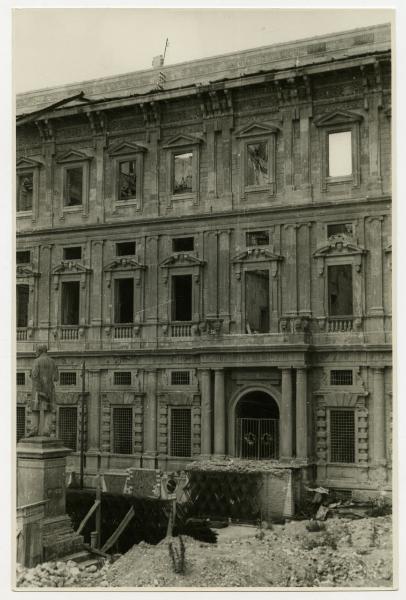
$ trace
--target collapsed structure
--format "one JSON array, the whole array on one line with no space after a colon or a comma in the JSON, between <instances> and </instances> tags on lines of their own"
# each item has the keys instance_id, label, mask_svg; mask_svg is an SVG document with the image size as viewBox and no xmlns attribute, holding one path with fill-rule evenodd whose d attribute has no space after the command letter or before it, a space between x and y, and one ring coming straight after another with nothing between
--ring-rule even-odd
<instances>
[{"instance_id":1,"label":"collapsed structure","mask_svg":"<svg viewBox=\"0 0 406 600\"><path fill-rule=\"evenodd\" d=\"M128 467L178 471L197 459L232 457L271 462L275 468L295 471L293 495L311 481L346 493L371 496L391 488L391 427L392 405L391 344L391 27L384 25L168 66L156 60L154 69L21 94L17 98L17 439L24 437L30 424L31 365L37 345L46 344L59 369L53 431L73 452L69 468L79 471L80 437L84 430L85 482L91 486L99 468L107 481L124 479ZM81 403L81 364L86 360L85 402Z\"/></svg>"}]
</instances>

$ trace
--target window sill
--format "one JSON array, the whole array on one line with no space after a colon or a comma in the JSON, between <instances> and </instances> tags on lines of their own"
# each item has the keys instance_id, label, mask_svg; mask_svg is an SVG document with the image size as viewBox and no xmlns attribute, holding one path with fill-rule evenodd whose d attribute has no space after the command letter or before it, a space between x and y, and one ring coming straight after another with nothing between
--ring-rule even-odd
<instances>
[{"instance_id":1,"label":"window sill","mask_svg":"<svg viewBox=\"0 0 406 600\"><path fill-rule=\"evenodd\" d=\"M33 213L32 210L30 211L20 211L16 212L16 217L19 218L23 218L32 217Z\"/></svg>"},{"instance_id":2,"label":"window sill","mask_svg":"<svg viewBox=\"0 0 406 600\"><path fill-rule=\"evenodd\" d=\"M198 195L194 192L190 192L192 193L173 194L172 193L171 199L172 197L172 201L181 200L196 200L197 196Z\"/></svg>"},{"instance_id":3,"label":"window sill","mask_svg":"<svg viewBox=\"0 0 406 600\"><path fill-rule=\"evenodd\" d=\"M269 185L255 186L246 186L244 189L245 193L264 192L268 192L272 191L272 186L270 183Z\"/></svg>"},{"instance_id":4,"label":"window sill","mask_svg":"<svg viewBox=\"0 0 406 600\"><path fill-rule=\"evenodd\" d=\"M115 202L115 206L120 208L128 206L136 206L137 210L139 207L139 200L135 199L130 199L128 200L116 200Z\"/></svg>"},{"instance_id":5,"label":"window sill","mask_svg":"<svg viewBox=\"0 0 406 600\"><path fill-rule=\"evenodd\" d=\"M346 176L334 177L330 177L330 176L326 178L326 183L329 185L333 185L347 183L353 183L353 174Z\"/></svg>"},{"instance_id":6,"label":"window sill","mask_svg":"<svg viewBox=\"0 0 406 600\"><path fill-rule=\"evenodd\" d=\"M64 206L63 208L63 212L65 213L78 212L83 211L83 205L78 205L74 206Z\"/></svg>"}]
</instances>

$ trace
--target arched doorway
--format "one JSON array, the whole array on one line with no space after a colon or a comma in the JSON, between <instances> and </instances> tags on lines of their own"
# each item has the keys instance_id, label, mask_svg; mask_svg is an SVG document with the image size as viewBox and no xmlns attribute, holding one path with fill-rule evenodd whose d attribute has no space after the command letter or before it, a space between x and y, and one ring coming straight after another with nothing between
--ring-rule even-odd
<instances>
[{"instance_id":1,"label":"arched doorway","mask_svg":"<svg viewBox=\"0 0 406 600\"><path fill-rule=\"evenodd\" d=\"M271 395L263 391L258 390L249 392L240 398L236 406L235 412L236 420L236 455L241 458L247 458L259 460L264 459L277 459L279 455L279 409L278 405Z\"/></svg>"}]
</instances>

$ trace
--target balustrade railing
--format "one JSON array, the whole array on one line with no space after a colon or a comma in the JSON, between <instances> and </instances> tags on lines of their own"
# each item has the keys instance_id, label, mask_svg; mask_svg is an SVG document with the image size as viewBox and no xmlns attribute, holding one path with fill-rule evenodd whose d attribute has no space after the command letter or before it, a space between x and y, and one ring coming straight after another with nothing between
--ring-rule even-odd
<instances>
[{"instance_id":1,"label":"balustrade railing","mask_svg":"<svg viewBox=\"0 0 406 600\"><path fill-rule=\"evenodd\" d=\"M118 325L114 326L114 338L117 339L129 339L133 338L133 326L131 325Z\"/></svg>"},{"instance_id":2,"label":"balustrade railing","mask_svg":"<svg viewBox=\"0 0 406 600\"><path fill-rule=\"evenodd\" d=\"M175 324L171 325L171 336L174 337L190 337L192 334L192 325L187 323L185 324Z\"/></svg>"},{"instance_id":3,"label":"balustrade railing","mask_svg":"<svg viewBox=\"0 0 406 600\"><path fill-rule=\"evenodd\" d=\"M353 331L353 317L349 316L342 316L338 317L329 317L327 323L327 330L332 333L339 332L346 332Z\"/></svg>"},{"instance_id":4,"label":"balustrade railing","mask_svg":"<svg viewBox=\"0 0 406 600\"><path fill-rule=\"evenodd\" d=\"M27 339L27 328L17 328L17 341L26 341Z\"/></svg>"},{"instance_id":5,"label":"balustrade railing","mask_svg":"<svg viewBox=\"0 0 406 600\"><path fill-rule=\"evenodd\" d=\"M65 341L69 341L78 340L79 338L79 327L74 326L72 327L62 327L60 331L60 339Z\"/></svg>"}]
</instances>

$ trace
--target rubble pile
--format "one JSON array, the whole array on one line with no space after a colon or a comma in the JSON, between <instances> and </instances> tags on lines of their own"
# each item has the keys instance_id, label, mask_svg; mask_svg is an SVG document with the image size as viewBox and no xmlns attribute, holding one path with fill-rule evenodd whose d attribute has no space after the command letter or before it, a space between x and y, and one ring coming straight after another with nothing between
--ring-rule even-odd
<instances>
[{"instance_id":1,"label":"rubble pile","mask_svg":"<svg viewBox=\"0 0 406 600\"><path fill-rule=\"evenodd\" d=\"M58 561L56 562L47 562L40 564L33 568L29 569L17 564L17 587L33 588L92 587L104 587L108 584L105 575L110 565L107 563L98 566L94 564L89 565L77 563L73 561Z\"/></svg>"}]
</instances>

